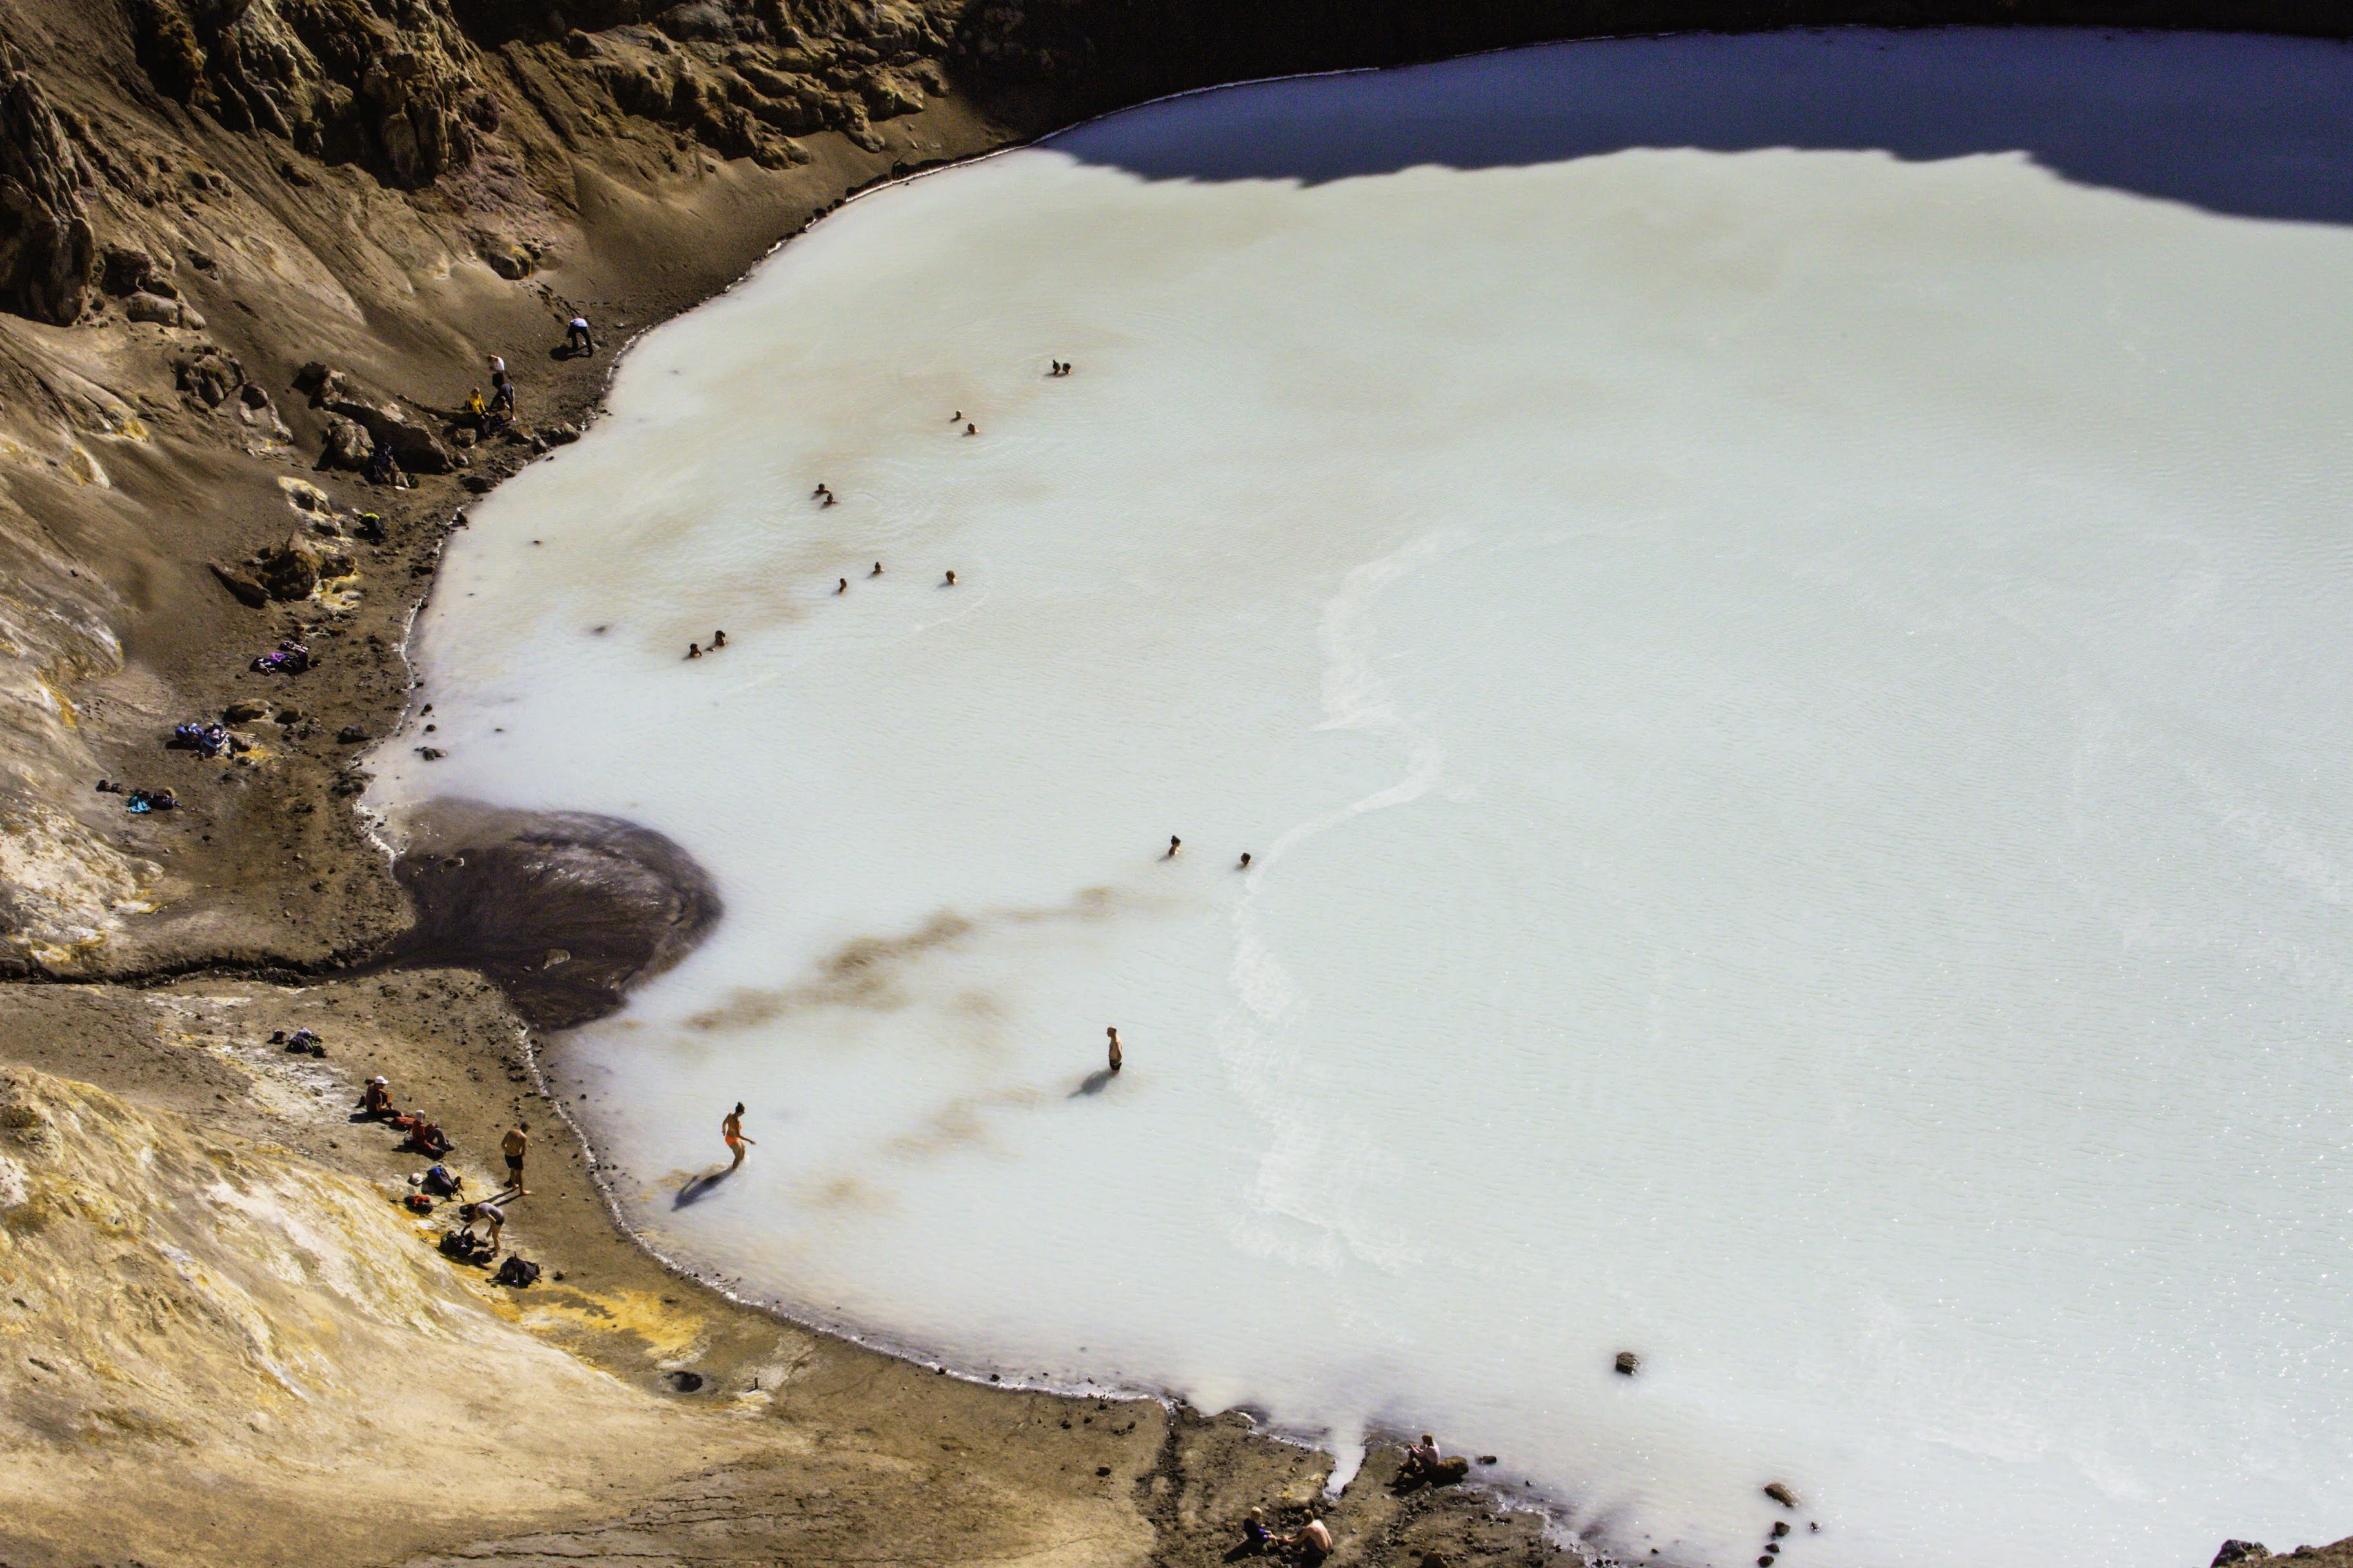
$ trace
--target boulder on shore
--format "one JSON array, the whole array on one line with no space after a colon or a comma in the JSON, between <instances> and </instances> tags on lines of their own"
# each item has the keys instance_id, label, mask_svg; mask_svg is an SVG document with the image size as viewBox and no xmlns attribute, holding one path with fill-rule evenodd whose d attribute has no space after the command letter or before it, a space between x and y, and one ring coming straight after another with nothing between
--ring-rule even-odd
<instances>
[{"instance_id":1,"label":"boulder on shore","mask_svg":"<svg viewBox=\"0 0 2353 1568\"><path fill-rule=\"evenodd\" d=\"M260 565L260 576L271 597L284 602L306 598L315 590L321 576L321 558L313 547L303 538L297 534L266 555Z\"/></svg>"},{"instance_id":2,"label":"boulder on shore","mask_svg":"<svg viewBox=\"0 0 2353 1568\"><path fill-rule=\"evenodd\" d=\"M261 608L269 603L269 593L262 584L248 573L216 562L207 563L211 574L238 602L249 607Z\"/></svg>"},{"instance_id":3,"label":"boulder on shore","mask_svg":"<svg viewBox=\"0 0 2353 1568\"><path fill-rule=\"evenodd\" d=\"M354 421L339 417L329 419L319 466L322 468L342 468L357 471L364 468L373 448L373 443L366 430Z\"/></svg>"}]
</instances>

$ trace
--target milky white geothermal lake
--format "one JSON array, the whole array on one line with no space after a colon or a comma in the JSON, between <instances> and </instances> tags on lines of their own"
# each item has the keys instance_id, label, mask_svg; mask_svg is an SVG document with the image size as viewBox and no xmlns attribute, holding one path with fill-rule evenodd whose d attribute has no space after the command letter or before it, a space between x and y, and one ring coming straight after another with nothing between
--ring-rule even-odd
<instances>
[{"instance_id":1,"label":"milky white geothermal lake","mask_svg":"<svg viewBox=\"0 0 2353 1568\"><path fill-rule=\"evenodd\" d=\"M727 915L699 952L559 1049L562 1080L649 1237L796 1312L1008 1380L1164 1390L1356 1453L1365 1434L1430 1426L1596 1545L1673 1563L1746 1562L1795 1489L1794 1568L1977 1563L2019 1543L2086 1567L2202 1563L2225 1535L2323 1542L2353 1531L2353 52L2335 44L2131 35L1849 33L1596 43L1191 96L855 201L717 300L631 349L594 432L500 489L454 542L419 639L442 762L386 747L380 805L444 795L625 816L675 838L717 879ZM739 1098L757 1149L724 1183L717 1120ZM1125 1071L1100 1077L1106 1025L1126 1042Z\"/></svg>"}]
</instances>

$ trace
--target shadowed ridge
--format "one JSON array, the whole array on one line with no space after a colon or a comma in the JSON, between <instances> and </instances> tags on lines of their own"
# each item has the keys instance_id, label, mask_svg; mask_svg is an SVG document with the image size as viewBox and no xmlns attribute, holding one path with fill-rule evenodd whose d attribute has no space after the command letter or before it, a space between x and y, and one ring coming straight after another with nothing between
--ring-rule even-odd
<instances>
[{"instance_id":1,"label":"shadowed ridge","mask_svg":"<svg viewBox=\"0 0 2353 1568\"><path fill-rule=\"evenodd\" d=\"M422 807L406 820L409 843L394 871L413 903L417 921L383 962L391 968L458 967L473 968L499 985L534 1029L572 1027L613 1012L634 984L672 967L697 946L724 911L710 876L683 849L662 835L620 819L596 815L532 813L465 801L442 801Z\"/></svg>"}]
</instances>

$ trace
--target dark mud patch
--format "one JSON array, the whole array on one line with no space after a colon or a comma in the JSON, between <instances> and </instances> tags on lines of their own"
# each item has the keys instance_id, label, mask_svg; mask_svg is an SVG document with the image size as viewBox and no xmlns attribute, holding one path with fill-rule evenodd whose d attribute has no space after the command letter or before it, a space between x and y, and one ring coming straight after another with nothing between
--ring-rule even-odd
<instances>
[{"instance_id":1,"label":"dark mud patch","mask_svg":"<svg viewBox=\"0 0 2353 1568\"><path fill-rule=\"evenodd\" d=\"M658 833L617 818L595 815L532 813L461 801L435 803L408 819L409 844L393 868L415 910L415 924L373 968L473 968L498 985L529 1025L543 1031L576 1026L616 1010L632 985L669 969L693 950L719 921L723 906L706 871L677 844Z\"/></svg>"}]
</instances>

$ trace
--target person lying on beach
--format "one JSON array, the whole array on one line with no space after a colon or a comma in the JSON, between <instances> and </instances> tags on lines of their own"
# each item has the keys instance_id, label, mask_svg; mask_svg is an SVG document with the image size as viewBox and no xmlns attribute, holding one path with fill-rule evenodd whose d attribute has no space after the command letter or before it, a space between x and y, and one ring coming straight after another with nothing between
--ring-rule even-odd
<instances>
[{"instance_id":1,"label":"person lying on beach","mask_svg":"<svg viewBox=\"0 0 2353 1568\"><path fill-rule=\"evenodd\" d=\"M1114 1075L1121 1071L1123 1061L1123 1051L1115 1026L1107 1027L1108 1046L1108 1070Z\"/></svg>"},{"instance_id":2,"label":"person lying on beach","mask_svg":"<svg viewBox=\"0 0 2353 1568\"><path fill-rule=\"evenodd\" d=\"M741 1121L746 1109L742 1101L723 1121L723 1137L733 1154L730 1171L741 1166L745 1157L746 1149L757 1142L744 1136Z\"/></svg>"}]
</instances>

